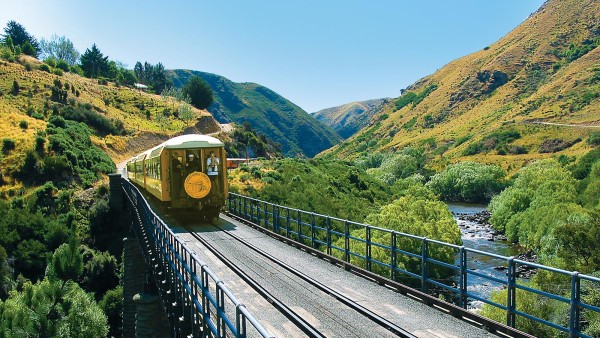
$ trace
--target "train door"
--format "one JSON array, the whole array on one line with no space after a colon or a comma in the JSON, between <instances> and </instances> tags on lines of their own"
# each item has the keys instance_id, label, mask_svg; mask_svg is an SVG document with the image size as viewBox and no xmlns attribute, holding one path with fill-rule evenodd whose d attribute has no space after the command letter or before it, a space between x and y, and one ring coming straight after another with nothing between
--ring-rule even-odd
<instances>
[{"instance_id":1,"label":"train door","mask_svg":"<svg viewBox=\"0 0 600 338\"><path fill-rule=\"evenodd\" d=\"M170 186L171 196L172 200L179 200L181 197L182 187L183 189L184 167L185 163L184 162L185 151L181 150L170 150Z\"/></svg>"}]
</instances>

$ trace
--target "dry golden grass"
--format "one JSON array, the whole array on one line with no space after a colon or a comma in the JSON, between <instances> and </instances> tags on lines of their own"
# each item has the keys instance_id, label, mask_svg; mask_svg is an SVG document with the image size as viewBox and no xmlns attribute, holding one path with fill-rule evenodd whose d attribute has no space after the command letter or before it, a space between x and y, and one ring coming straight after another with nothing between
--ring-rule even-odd
<instances>
[{"instance_id":1,"label":"dry golden grass","mask_svg":"<svg viewBox=\"0 0 600 338\"><path fill-rule=\"evenodd\" d=\"M570 43L579 44L591 36L589 23L600 21L600 2L592 0L550 0L538 11L500 40L486 48L451 62L436 72L418 81L406 90L418 93L431 84L439 86L414 108L411 104L397 111L393 102L386 106L378 116L389 115L380 124L366 128L344 144L325 152L343 158L353 158L375 150L392 151L408 146L419 146L427 140L434 140L437 148L465 137L471 137L468 141L457 147L450 146L442 155L435 158L432 166L442 167L448 163L465 160L474 160L489 163L496 163L510 170L536 159L559 155L578 156L588 151L590 147L581 142L556 154L538 154L540 143L547 139L573 140L577 138L586 139L590 133L600 131L600 118L600 99L596 98L591 104L576 109L572 108L587 90L600 93L600 85L590 84L588 80L600 64L600 48L595 49L576 60L566 64L556 71L552 67L560 59L553 54L553 50L566 50ZM528 147L529 154L519 155L495 155L495 152L473 156L462 156L463 151L469 144L479 141L492 132L511 129L519 131L522 137L512 144ZM508 82L488 94L479 92L470 84L477 83L477 74L484 71L500 71L508 74ZM447 114L446 118L431 128L424 128L424 115L435 117ZM562 127L546 125L532 125L531 121L539 121L580 125L583 127ZM545 79L539 81L535 79L537 67L541 70ZM417 121L412 129L402 128L413 119ZM373 148L372 140L379 141Z\"/></svg>"}]
</instances>

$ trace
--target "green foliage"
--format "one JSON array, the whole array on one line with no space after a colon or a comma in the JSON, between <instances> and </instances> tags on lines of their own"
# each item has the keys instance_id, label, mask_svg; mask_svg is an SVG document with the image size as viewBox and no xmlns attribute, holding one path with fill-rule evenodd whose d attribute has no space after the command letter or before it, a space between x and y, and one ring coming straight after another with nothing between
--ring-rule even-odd
<instances>
[{"instance_id":1,"label":"green foliage","mask_svg":"<svg viewBox=\"0 0 600 338\"><path fill-rule=\"evenodd\" d=\"M142 66L142 62L137 62L134 68L132 75L137 78L138 82L148 85L154 93L159 94L167 88L171 86L171 81L167 79L167 75L166 71L164 67L160 61L157 65L153 65L147 62L145 62Z\"/></svg>"},{"instance_id":2,"label":"green foliage","mask_svg":"<svg viewBox=\"0 0 600 338\"><path fill-rule=\"evenodd\" d=\"M40 64L39 66L39 70L44 71L50 73L51 71L50 67L46 64Z\"/></svg>"},{"instance_id":3,"label":"green foliage","mask_svg":"<svg viewBox=\"0 0 600 338\"><path fill-rule=\"evenodd\" d=\"M589 135L587 142L588 144L596 146L600 145L600 132L594 132Z\"/></svg>"},{"instance_id":4,"label":"green foliage","mask_svg":"<svg viewBox=\"0 0 600 338\"><path fill-rule=\"evenodd\" d=\"M330 215L360 222L370 213L378 209L381 204L388 202L391 194L390 187L386 186L352 165L345 162L320 159L311 161L296 159L284 159L276 162L272 168L267 162L263 162L264 169L268 172L265 176L274 178L273 182L265 186L260 190L253 191L251 196L275 203L322 214Z\"/></svg>"},{"instance_id":5,"label":"green foliage","mask_svg":"<svg viewBox=\"0 0 600 338\"><path fill-rule=\"evenodd\" d=\"M375 226L410 234L429 238L459 245L461 244L460 231L450 212L445 204L436 200L432 192L423 187L420 183L408 180L402 180L406 190L401 191L403 195L389 204L381 207L379 211L370 214L365 218L365 223ZM450 264L454 262L454 251L448 247L432 246L428 249L430 257ZM398 254L397 261L398 267L413 273L420 274L421 270L421 264L420 259ZM403 237L398 237L398 249L421 255L421 241ZM373 247L371 253L374 260L390 263L390 252L379 247ZM372 232L371 242L390 245L391 236L386 233ZM431 278L447 278L450 271L444 268L435 267L429 271ZM351 241L351 251L365 255L365 245L356 241ZM353 256L350 263L365 267L365 262L361 259ZM351 235L365 239L364 230L354 230ZM377 267L375 272L385 275L390 275L387 268ZM334 245L338 247L344 247L344 238L340 238ZM411 281L411 277L406 277L402 280ZM342 253L337 252L336 255L341 258Z\"/></svg>"},{"instance_id":6,"label":"green foliage","mask_svg":"<svg viewBox=\"0 0 600 338\"><path fill-rule=\"evenodd\" d=\"M98 252L93 250L87 251L85 266L83 274L83 286L88 290L95 293L99 298L108 291L116 287L119 283L118 268L118 264L115 257L107 252Z\"/></svg>"},{"instance_id":7,"label":"green foliage","mask_svg":"<svg viewBox=\"0 0 600 338\"><path fill-rule=\"evenodd\" d=\"M474 162L462 162L450 165L443 171L433 176L426 186L431 189L444 200L448 201L478 203L488 202L493 196L501 191L504 187L504 182L505 172L499 167L492 165L487 165Z\"/></svg>"},{"instance_id":8,"label":"green foliage","mask_svg":"<svg viewBox=\"0 0 600 338\"><path fill-rule=\"evenodd\" d=\"M13 96L17 96L18 95L20 91L20 87L18 82L15 80L14 79L11 91L11 93Z\"/></svg>"},{"instance_id":9,"label":"green foliage","mask_svg":"<svg viewBox=\"0 0 600 338\"><path fill-rule=\"evenodd\" d=\"M100 308L101 308L108 318L109 330L109 336L116 337L121 337L122 335L123 302L123 286L117 286L116 288L108 291L99 303Z\"/></svg>"},{"instance_id":10,"label":"green foliage","mask_svg":"<svg viewBox=\"0 0 600 338\"><path fill-rule=\"evenodd\" d=\"M103 55L94 43L92 48L87 50L81 55L80 60L80 66L83 71L85 76L91 78L97 78L106 75L108 71L108 57Z\"/></svg>"},{"instance_id":11,"label":"green foliage","mask_svg":"<svg viewBox=\"0 0 600 338\"><path fill-rule=\"evenodd\" d=\"M380 166L368 169L366 172L382 182L389 185L393 184L396 180L406 178L418 173L425 174L424 168L425 162L425 155L422 149L418 149L407 147L397 154L389 154L381 162Z\"/></svg>"},{"instance_id":12,"label":"green foliage","mask_svg":"<svg viewBox=\"0 0 600 338\"><path fill-rule=\"evenodd\" d=\"M63 157L67 162L73 173L78 175L84 186L90 185L98 179L100 173L113 173L116 167L108 155L95 146L90 140L91 132L89 128L83 124L72 121L66 121L59 117L51 117L47 129L49 143L48 148L55 153L53 156Z\"/></svg>"},{"instance_id":13,"label":"green foliage","mask_svg":"<svg viewBox=\"0 0 600 338\"><path fill-rule=\"evenodd\" d=\"M11 151L14 150L16 145L14 140L9 138L4 138L2 141L2 153L6 155L7 154Z\"/></svg>"},{"instance_id":14,"label":"green foliage","mask_svg":"<svg viewBox=\"0 0 600 338\"><path fill-rule=\"evenodd\" d=\"M416 106L438 87L436 84L430 84L421 91L422 92L417 93L413 92L408 92L403 94L395 101L396 111L401 109L409 104L412 104L414 108Z\"/></svg>"},{"instance_id":15,"label":"green foliage","mask_svg":"<svg viewBox=\"0 0 600 338\"><path fill-rule=\"evenodd\" d=\"M395 102L396 110L400 110L401 109L409 104L413 103L416 99L417 98L417 94L413 92L409 92L402 94Z\"/></svg>"},{"instance_id":16,"label":"green foliage","mask_svg":"<svg viewBox=\"0 0 600 338\"><path fill-rule=\"evenodd\" d=\"M580 158L578 162L573 166L570 169L572 173L575 178L581 180L586 178L589 174L594 163L598 162L600 159L600 147L596 147Z\"/></svg>"},{"instance_id":17,"label":"green foliage","mask_svg":"<svg viewBox=\"0 0 600 338\"><path fill-rule=\"evenodd\" d=\"M520 138L521 136L519 132L514 130L508 130L504 131L500 130L492 133L482 139L481 141L472 143L463 151L463 156L468 156L483 152L488 152L494 149L498 150L499 154L505 154L510 144L515 140Z\"/></svg>"},{"instance_id":18,"label":"green foliage","mask_svg":"<svg viewBox=\"0 0 600 338\"><path fill-rule=\"evenodd\" d=\"M53 34L49 40L42 38L39 43L40 47L41 57L46 59L52 59L57 60L56 65L52 66L68 71L68 66L76 63L79 58L79 52L75 48L72 42L66 37ZM66 69L62 67L66 65ZM61 60L62 62L64 65L61 65Z\"/></svg>"},{"instance_id":19,"label":"green foliage","mask_svg":"<svg viewBox=\"0 0 600 338\"><path fill-rule=\"evenodd\" d=\"M257 133L249 123L244 123L243 128L235 124L233 133L231 135L231 141L225 141L225 148L229 157L247 157L251 158L260 157L270 158L277 157L282 157L281 150L281 146L269 139L266 135Z\"/></svg>"},{"instance_id":20,"label":"green foliage","mask_svg":"<svg viewBox=\"0 0 600 338\"><path fill-rule=\"evenodd\" d=\"M188 81L182 90L184 95L190 97L192 105L199 109L205 109L209 107L213 101L213 94L211 89L209 85L201 78L197 76L192 76Z\"/></svg>"},{"instance_id":21,"label":"green foliage","mask_svg":"<svg viewBox=\"0 0 600 338\"><path fill-rule=\"evenodd\" d=\"M90 127L95 129L99 134L104 135L108 134L117 135L123 135L126 133L123 127L123 122L119 120L110 120L101 114L96 112L95 111L84 106L73 107L71 106L67 106L60 110L60 116L67 120L70 120L84 123Z\"/></svg>"},{"instance_id":22,"label":"green foliage","mask_svg":"<svg viewBox=\"0 0 600 338\"><path fill-rule=\"evenodd\" d=\"M4 29L5 35L4 41L5 43L10 36L10 43L16 47L20 47L20 48L25 54L37 57L40 49L39 44L35 38L27 32L25 28L20 24L16 22L11 20Z\"/></svg>"},{"instance_id":23,"label":"green foliage","mask_svg":"<svg viewBox=\"0 0 600 338\"><path fill-rule=\"evenodd\" d=\"M83 270L83 257L79 249L79 244L73 235L67 243L63 244L58 248L57 248L52 257L49 275L64 281L72 280L76 282L82 274Z\"/></svg>"},{"instance_id":24,"label":"green foliage","mask_svg":"<svg viewBox=\"0 0 600 338\"><path fill-rule=\"evenodd\" d=\"M568 247L579 245L581 249L595 247L597 240L591 237L582 236L582 231L587 231L589 236L599 231L597 217L577 203L579 198L576 190L577 182L556 160L542 160L534 163L520 170L518 176L513 185L491 200L489 208L492 213L490 221L496 229L505 232L509 240L540 252L542 260L556 256L562 259L562 264L568 264L569 269L577 269L581 271L589 271L597 268L597 263L600 258L596 249L591 251L592 256L579 255L580 262L573 262L572 252L556 246L557 241Z\"/></svg>"},{"instance_id":25,"label":"green foliage","mask_svg":"<svg viewBox=\"0 0 600 338\"><path fill-rule=\"evenodd\" d=\"M286 156L312 157L340 142L341 138L330 128L323 125L300 108L271 90L253 83L236 83L217 75L194 71L176 70L169 73L171 74L175 87L180 88L186 84L192 76L197 76L203 79L210 87L214 95L214 103L208 109L220 123L227 123L234 122L241 125L248 121L258 134L263 134L275 144L279 144L282 153Z\"/></svg>"},{"instance_id":26,"label":"green foliage","mask_svg":"<svg viewBox=\"0 0 600 338\"><path fill-rule=\"evenodd\" d=\"M45 279L35 284L27 282L23 287L22 292L12 292L9 299L1 306L0 330L4 337L13 337L104 337L108 334L107 318L91 296L87 294L75 283L71 281L67 282L56 280Z\"/></svg>"},{"instance_id":27,"label":"green foliage","mask_svg":"<svg viewBox=\"0 0 600 338\"><path fill-rule=\"evenodd\" d=\"M561 302L548 301L545 297L520 289L516 289L516 298L517 310L533 315L537 317L555 321L561 318L568 318L568 305ZM538 337L555 337L557 332L548 326L530 319L517 315L516 318L516 328L524 332L530 333ZM490 305L485 304L481 311L481 315L501 323L506 323L506 311ZM492 291L491 301L507 306L507 290ZM534 281L522 283L526 286L539 289L539 286L534 277Z\"/></svg>"}]
</instances>

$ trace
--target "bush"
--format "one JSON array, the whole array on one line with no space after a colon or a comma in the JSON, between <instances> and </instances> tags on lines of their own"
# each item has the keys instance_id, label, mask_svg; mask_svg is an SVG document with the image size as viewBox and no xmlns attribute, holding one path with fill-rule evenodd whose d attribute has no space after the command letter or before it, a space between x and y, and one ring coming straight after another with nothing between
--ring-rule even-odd
<instances>
[{"instance_id":1,"label":"bush","mask_svg":"<svg viewBox=\"0 0 600 338\"><path fill-rule=\"evenodd\" d=\"M474 162L462 162L455 164L449 165L444 171L433 176L431 180L427 183L427 187L431 189L443 199L447 201L477 203L483 203L489 201L493 196L501 191L504 187L505 172L499 167L492 165L487 165Z\"/></svg>"},{"instance_id":2,"label":"bush","mask_svg":"<svg viewBox=\"0 0 600 338\"><path fill-rule=\"evenodd\" d=\"M56 60L53 58L46 58L48 59L44 60L44 63L51 67L56 67Z\"/></svg>"},{"instance_id":3,"label":"bush","mask_svg":"<svg viewBox=\"0 0 600 338\"><path fill-rule=\"evenodd\" d=\"M50 67L46 64L42 64L39 66L39 70L44 71L49 73L51 72Z\"/></svg>"},{"instance_id":4,"label":"bush","mask_svg":"<svg viewBox=\"0 0 600 338\"><path fill-rule=\"evenodd\" d=\"M4 138L2 142L2 151L4 154L8 154L11 150L14 150L16 145L14 139Z\"/></svg>"},{"instance_id":5,"label":"bush","mask_svg":"<svg viewBox=\"0 0 600 338\"><path fill-rule=\"evenodd\" d=\"M588 138L587 143L592 145L596 146L600 145L600 132L594 132L593 134L592 132Z\"/></svg>"},{"instance_id":6,"label":"bush","mask_svg":"<svg viewBox=\"0 0 600 338\"><path fill-rule=\"evenodd\" d=\"M59 76L63 76L64 75L63 70L59 69L60 68L55 68L52 73Z\"/></svg>"},{"instance_id":7,"label":"bush","mask_svg":"<svg viewBox=\"0 0 600 338\"><path fill-rule=\"evenodd\" d=\"M19 126L21 129L25 129L24 130L28 128L28 122L24 120L22 120L19 122Z\"/></svg>"},{"instance_id":8,"label":"bush","mask_svg":"<svg viewBox=\"0 0 600 338\"><path fill-rule=\"evenodd\" d=\"M56 64L56 68L60 69L66 72L69 72L69 64L64 60L58 60Z\"/></svg>"}]
</instances>

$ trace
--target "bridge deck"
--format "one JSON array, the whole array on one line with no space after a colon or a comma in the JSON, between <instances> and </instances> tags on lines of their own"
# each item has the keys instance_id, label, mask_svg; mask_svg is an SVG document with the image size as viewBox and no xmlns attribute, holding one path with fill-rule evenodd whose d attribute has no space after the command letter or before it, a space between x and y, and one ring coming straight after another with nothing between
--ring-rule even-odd
<instances>
[{"instance_id":1,"label":"bridge deck","mask_svg":"<svg viewBox=\"0 0 600 338\"><path fill-rule=\"evenodd\" d=\"M491 333L399 293L346 271L314 256L271 238L264 234L222 215L219 225L284 261L309 274L312 278L322 280L337 291L350 297L355 301L419 337L493 337ZM373 323L326 294L307 285L282 269L260 259L256 253L244 247L213 227L194 226L194 231L209 239L240 266L254 274L253 278L262 285L269 285L271 292L307 319L317 328L328 336L349 337L379 337L394 336L391 332ZM256 293L228 268L211 254L184 229L173 228L188 246L207 262L210 267L261 322L266 328L279 337L296 337L304 335L272 307L270 303Z\"/></svg>"}]
</instances>

